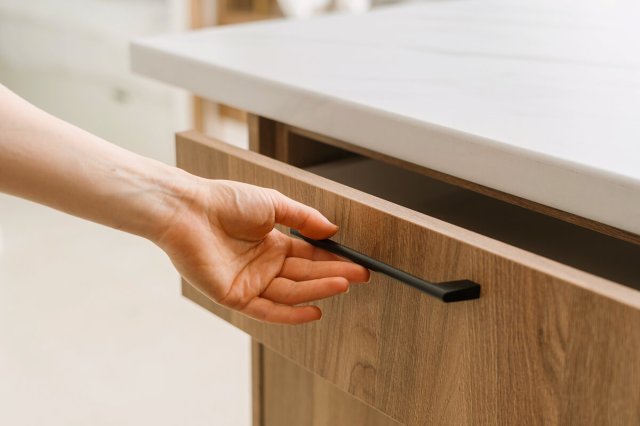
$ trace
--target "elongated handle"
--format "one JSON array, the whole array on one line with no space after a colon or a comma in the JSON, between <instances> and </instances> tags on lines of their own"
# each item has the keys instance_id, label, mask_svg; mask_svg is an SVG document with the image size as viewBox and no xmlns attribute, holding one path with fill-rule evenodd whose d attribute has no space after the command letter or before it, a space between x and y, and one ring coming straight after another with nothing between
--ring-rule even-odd
<instances>
[{"instance_id":1,"label":"elongated handle","mask_svg":"<svg viewBox=\"0 0 640 426\"><path fill-rule=\"evenodd\" d=\"M450 281L439 283L428 282L385 263L372 258L333 241L328 239L322 240L315 240L304 236L294 229L290 229L290 233L294 236L302 239L315 246L327 251L338 255L361 265L373 271L381 273L398 280L423 292L439 299L446 303L476 299L480 297L480 285L470 280L464 280Z\"/></svg>"}]
</instances>

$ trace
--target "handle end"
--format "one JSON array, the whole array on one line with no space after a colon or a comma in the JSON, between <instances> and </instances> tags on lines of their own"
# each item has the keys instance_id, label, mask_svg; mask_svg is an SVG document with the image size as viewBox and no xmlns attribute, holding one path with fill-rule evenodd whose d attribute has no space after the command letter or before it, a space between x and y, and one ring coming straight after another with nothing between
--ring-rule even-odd
<instances>
[{"instance_id":1,"label":"handle end","mask_svg":"<svg viewBox=\"0 0 640 426\"><path fill-rule=\"evenodd\" d=\"M437 284L438 286L443 288L444 292L442 299L445 303L453 302L471 300L480 298L481 286L473 281L467 280L460 280L456 281L451 281Z\"/></svg>"}]
</instances>

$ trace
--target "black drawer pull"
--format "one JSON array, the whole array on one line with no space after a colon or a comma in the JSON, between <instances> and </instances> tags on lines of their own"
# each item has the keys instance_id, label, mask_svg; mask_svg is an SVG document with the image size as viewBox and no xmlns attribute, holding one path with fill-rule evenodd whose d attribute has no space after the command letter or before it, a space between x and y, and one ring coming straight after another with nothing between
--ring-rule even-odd
<instances>
[{"instance_id":1,"label":"black drawer pull","mask_svg":"<svg viewBox=\"0 0 640 426\"><path fill-rule=\"evenodd\" d=\"M439 283L432 283L421 279L401 270L344 246L329 239L319 240L315 240L304 236L294 229L290 229L291 234L317 247L350 260L371 270L381 273L398 280L445 302L455 302L476 299L480 297L480 285L469 280L465 280L451 281Z\"/></svg>"}]
</instances>

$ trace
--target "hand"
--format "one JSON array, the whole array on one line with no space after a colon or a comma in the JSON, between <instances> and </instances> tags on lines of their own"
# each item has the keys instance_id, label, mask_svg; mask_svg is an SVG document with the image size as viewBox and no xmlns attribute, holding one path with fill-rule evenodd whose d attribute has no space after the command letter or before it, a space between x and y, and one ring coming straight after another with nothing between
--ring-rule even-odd
<instances>
[{"instance_id":1,"label":"hand","mask_svg":"<svg viewBox=\"0 0 640 426\"><path fill-rule=\"evenodd\" d=\"M367 282L370 272L365 268L318 249L301 240L290 237L273 228L276 223L297 229L306 236L316 239L328 238L339 229L316 210L286 197L277 191L236 182L196 178L198 183L185 194L156 243L165 250L178 270L187 281L221 304L263 321L277 323L298 324L320 319L322 311L314 306L295 306L346 292L351 282Z\"/></svg>"},{"instance_id":2,"label":"hand","mask_svg":"<svg viewBox=\"0 0 640 426\"><path fill-rule=\"evenodd\" d=\"M150 239L165 250L179 271L189 282L220 303L260 320L295 324L320 319L321 313L317 307L299 305L347 291L350 282L367 281L369 275L366 269L319 250L300 240L293 239L273 229L276 222L295 228L308 237L319 239L331 236L338 230L317 211L292 200L275 191L235 182L206 180L162 163L137 155L105 141L39 110L0 85L0 191L23 197L89 220Z\"/></svg>"}]
</instances>

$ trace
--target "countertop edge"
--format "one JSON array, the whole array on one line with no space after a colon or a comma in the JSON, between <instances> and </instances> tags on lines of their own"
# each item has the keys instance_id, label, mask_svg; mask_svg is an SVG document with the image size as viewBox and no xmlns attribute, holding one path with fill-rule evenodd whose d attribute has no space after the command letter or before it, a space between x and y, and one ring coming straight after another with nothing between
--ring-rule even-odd
<instances>
[{"instance_id":1,"label":"countertop edge","mask_svg":"<svg viewBox=\"0 0 640 426\"><path fill-rule=\"evenodd\" d=\"M177 53L159 49L154 45L156 38L134 40L131 46L131 68L135 73L159 80L191 91L200 96L350 143L564 211L640 235L640 204L632 201L640 198L640 181L521 149L514 148L475 136L383 112L365 106L338 100L200 61ZM402 138L404 147L401 151L387 141L392 138ZM309 114L309 108L295 108L304 97L305 102L314 105L313 114ZM368 124L368 136L364 136L357 126L358 122ZM252 96L239 96L236 87L242 87Z\"/></svg>"}]
</instances>

